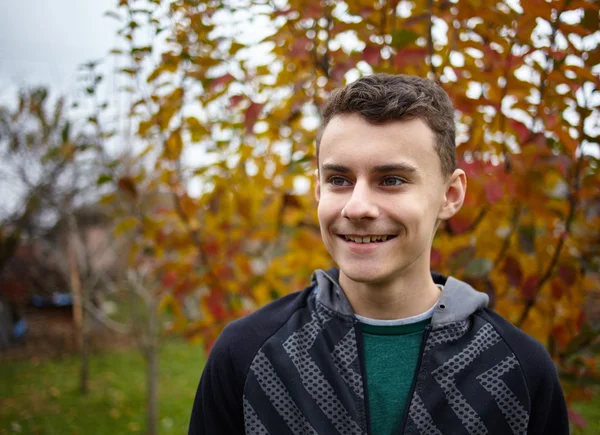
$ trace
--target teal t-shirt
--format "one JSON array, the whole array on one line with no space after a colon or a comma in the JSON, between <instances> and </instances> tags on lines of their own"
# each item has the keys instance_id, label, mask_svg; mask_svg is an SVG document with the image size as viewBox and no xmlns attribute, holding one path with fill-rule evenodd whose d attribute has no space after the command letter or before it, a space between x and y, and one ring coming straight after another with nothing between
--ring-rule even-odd
<instances>
[{"instance_id":1,"label":"teal t-shirt","mask_svg":"<svg viewBox=\"0 0 600 435\"><path fill-rule=\"evenodd\" d=\"M403 424L403 418L412 385L416 372L424 331L431 319L426 319L419 322L393 326L381 326L362 323L364 342L365 365L368 396L371 433L375 435L398 435Z\"/></svg>"}]
</instances>

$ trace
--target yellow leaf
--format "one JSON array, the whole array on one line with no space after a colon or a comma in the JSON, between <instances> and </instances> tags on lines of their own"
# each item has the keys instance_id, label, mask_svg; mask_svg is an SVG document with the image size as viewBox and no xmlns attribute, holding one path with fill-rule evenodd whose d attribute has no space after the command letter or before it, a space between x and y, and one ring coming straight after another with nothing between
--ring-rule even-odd
<instances>
[{"instance_id":1,"label":"yellow leaf","mask_svg":"<svg viewBox=\"0 0 600 435\"><path fill-rule=\"evenodd\" d=\"M169 137L166 142L164 152L165 157L170 160L178 160L182 152L183 144L179 130L175 130Z\"/></svg>"},{"instance_id":2,"label":"yellow leaf","mask_svg":"<svg viewBox=\"0 0 600 435\"><path fill-rule=\"evenodd\" d=\"M116 226L115 231L115 235L118 236L123 234L135 228L139 223L139 221L137 217L136 217L131 216L124 219Z\"/></svg>"}]
</instances>

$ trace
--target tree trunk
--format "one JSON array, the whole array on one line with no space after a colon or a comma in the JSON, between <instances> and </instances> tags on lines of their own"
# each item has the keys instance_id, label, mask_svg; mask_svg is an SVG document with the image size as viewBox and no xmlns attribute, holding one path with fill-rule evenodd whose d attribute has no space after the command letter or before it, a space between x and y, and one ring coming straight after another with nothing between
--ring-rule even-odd
<instances>
[{"instance_id":1,"label":"tree trunk","mask_svg":"<svg viewBox=\"0 0 600 435\"><path fill-rule=\"evenodd\" d=\"M145 351L147 367L147 435L157 435L158 431L159 410L158 409L158 368L159 364L158 355L158 320L157 307L153 300L148 306L148 341Z\"/></svg>"},{"instance_id":2,"label":"tree trunk","mask_svg":"<svg viewBox=\"0 0 600 435\"><path fill-rule=\"evenodd\" d=\"M68 248L68 252L70 275L71 288L73 293L73 321L75 330L77 346L80 353L80 380L79 389L82 394L86 394L89 390L89 330L84 308L84 299L87 295L84 292L81 283L75 249L74 243L69 243Z\"/></svg>"},{"instance_id":3,"label":"tree trunk","mask_svg":"<svg viewBox=\"0 0 600 435\"><path fill-rule=\"evenodd\" d=\"M89 375L90 371L89 366L90 333L89 328L89 321L87 313L84 312L82 320L81 337L81 345L80 354L81 358L80 375L80 392L83 394L87 394L89 390Z\"/></svg>"}]
</instances>

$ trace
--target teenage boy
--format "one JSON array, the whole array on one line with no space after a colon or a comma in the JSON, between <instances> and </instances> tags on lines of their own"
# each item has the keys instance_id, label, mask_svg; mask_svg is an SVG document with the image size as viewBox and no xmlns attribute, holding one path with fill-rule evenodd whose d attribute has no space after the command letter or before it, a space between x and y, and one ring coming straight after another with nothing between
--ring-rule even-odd
<instances>
[{"instance_id":1,"label":"teenage boy","mask_svg":"<svg viewBox=\"0 0 600 435\"><path fill-rule=\"evenodd\" d=\"M359 434L387 435L419 434L569 434L567 410L555 367L543 346L485 307L489 298L459 280L430 273L430 249L439 223L452 217L462 206L466 189L466 174L456 166L453 106L447 94L435 82L411 76L378 74L363 78L332 93L323 110L317 146L318 176L315 186L322 240L340 269L314 272L311 285L301 292L288 295L225 328L208 358L193 407L189 434L246 434L250 435Z\"/></svg>"}]
</instances>

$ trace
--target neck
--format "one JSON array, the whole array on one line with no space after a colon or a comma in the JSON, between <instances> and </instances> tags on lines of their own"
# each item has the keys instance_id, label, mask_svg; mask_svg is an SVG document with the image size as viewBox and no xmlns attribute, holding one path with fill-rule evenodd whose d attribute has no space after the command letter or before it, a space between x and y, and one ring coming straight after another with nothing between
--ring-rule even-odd
<instances>
[{"instance_id":1,"label":"neck","mask_svg":"<svg viewBox=\"0 0 600 435\"><path fill-rule=\"evenodd\" d=\"M382 320L395 320L419 315L432 307L442 294L434 282L428 269L425 273L409 273L388 281L379 283L355 282L340 270L339 282L355 313L360 316Z\"/></svg>"}]
</instances>

